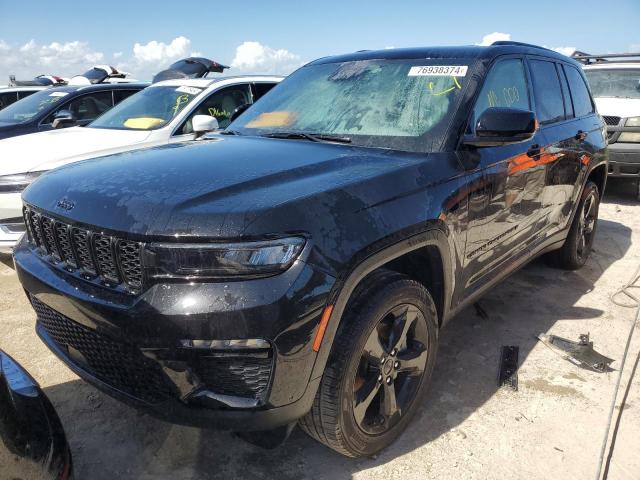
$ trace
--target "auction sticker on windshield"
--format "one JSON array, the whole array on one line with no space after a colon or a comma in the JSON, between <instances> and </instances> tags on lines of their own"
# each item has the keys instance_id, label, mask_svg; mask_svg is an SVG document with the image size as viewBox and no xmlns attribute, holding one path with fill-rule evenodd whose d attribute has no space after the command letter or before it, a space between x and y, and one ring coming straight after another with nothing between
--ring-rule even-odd
<instances>
[{"instance_id":1,"label":"auction sticker on windshield","mask_svg":"<svg viewBox=\"0 0 640 480\"><path fill-rule=\"evenodd\" d=\"M415 66L411 67L408 76L443 76L464 77L467 72L468 66L454 66L432 65L430 66Z\"/></svg>"},{"instance_id":2,"label":"auction sticker on windshield","mask_svg":"<svg viewBox=\"0 0 640 480\"><path fill-rule=\"evenodd\" d=\"M51 97L62 97L68 95L68 92L53 92L48 95Z\"/></svg>"},{"instance_id":3,"label":"auction sticker on windshield","mask_svg":"<svg viewBox=\"0 0 640 480\"><path fill-rule=\"evenodd\" d=\"M176 92L186 93L188 94L195 95L199 94L202 90L198 88L194 87L186 86L182 86L177 88L176 87Z\"/></svg>"}]
</instances>

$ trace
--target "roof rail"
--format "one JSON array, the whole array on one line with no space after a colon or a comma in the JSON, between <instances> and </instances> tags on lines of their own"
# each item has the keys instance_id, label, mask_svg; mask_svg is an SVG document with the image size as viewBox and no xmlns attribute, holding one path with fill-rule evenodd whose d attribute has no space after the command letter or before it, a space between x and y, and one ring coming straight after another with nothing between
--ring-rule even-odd
<instances>
[{"instance_id":1,"label":"roof rail","mask_svg":"<svg viewBox=\"0 0 640 480\"><path fill-rule=\"evenodd\" d=\"M500 41L495 41L490 45L495 46L506 45L521 46L535 48L550 51L554 51L544 47L538 45L521 42L506 40L498 40Z\"/></svg>"},{"instance_id":2,"label":"roof rail","mask_svg":"<svg viewBox=\"0 0 640 480\"><path fill-rule=\"evenodd\" d=\"M618 54L612 53L593 55L585 52L577 51L572 54L573 59L586 65L595 63L610 62L612 61L616 63L636 63L640 62L640 53L620 53Z\"/></svg>"}]
</instances>

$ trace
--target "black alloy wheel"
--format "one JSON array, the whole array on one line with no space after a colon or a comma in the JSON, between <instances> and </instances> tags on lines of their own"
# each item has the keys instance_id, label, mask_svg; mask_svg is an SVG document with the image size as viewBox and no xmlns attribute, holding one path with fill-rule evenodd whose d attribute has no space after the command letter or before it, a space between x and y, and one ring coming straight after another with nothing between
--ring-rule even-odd
<instances>
[{"instance_id":1,"label":"black alloy wheel","mask_svg":"<svg viewBox=\"0 0 640 480\"><path fill-rule=\"evenodd\" d=\"M428 338L424 316L415 305L403 304L394 308L380 320L367 339L356 375L354 383L353 411L356 422L363 431L369 434L377 434L387 431L397 423L414 398L419 387L421 378L426 367Z\"/></svg>"},{"instance_id":2,"label":"black alloy wheel","mask_svg":"<svg viewBox=\"0 0 640 480\"><path fill-rule=\"evenodd\" d=\"M380 269L364 279L353 294L342 316L312 409L299 423L302 429L313 438L344 455L352 457L371 456L392 443L410 423L421 404L432 374L437 350L438 316L434 301L425 286L406 276L392 271Z\"/></svg>"},{"instance_id":3,"label":"black alloy wheel","mask_svg":"<svg viewBox=\"0 0 640 480\"><path fill-rule=\"evenodd\" d=\"M596 232L600 199L599 191L597 186L594 182L588 181L584 188L566 239L562 247L549 255L552 264L560 268L571 270L575 270L581 268L586 262L591 252Z\"/></svg>"}]
</instances>

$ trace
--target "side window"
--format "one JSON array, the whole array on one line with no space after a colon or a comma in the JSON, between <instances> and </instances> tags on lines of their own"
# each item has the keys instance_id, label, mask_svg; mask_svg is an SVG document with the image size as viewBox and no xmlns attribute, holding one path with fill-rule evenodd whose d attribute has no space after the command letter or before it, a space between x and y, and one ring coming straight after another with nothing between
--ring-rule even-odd
<instances>
[{"instance_id":1,"label":"side window","mask_svg":"<svg viewBox=\"0 0 640 480\"><path fill-rule=\"evenodd\" d=\"M78 121L85 121L92 120L108 110L113 106L112 99L112 91L104 91L102 92L97 92L81 96L71 101L66 108L72 112Z\"/></svg>"},{"instance_id":2,"label":"side window","mask_svg":"<svg viewBox=\"0 0 640 480\"><path fill-rule=\"evenodd\" d=\"M564 98L565 114L566 118L574 118L574 111L571 97L565 73L564 74L563 66L559 64L556 64L556 68L558 69L558 74L560 78L563 96Z\"/></svg>"},{"instance_id":3,"label":"side window","mask_svg":"<svg viewBox=\"0 0 640 480\"><path fill-rule=\"evenodd\" d=\"M10 105L16 101L17 101L17 93L15 92L10 92L8 93L0 93L0 109L4 108Z\"/></svg>"},{"instance_id":4,"label":"side window","mask_svg":"<svg viewBox=\"0 0 640 480\"><path fill-rule=\"evenodd\" d=\"M576 117L580 117L594 112L593 104L587 87L583 77L576 68L568 66L564 66L572 96Z\"/></svg>"},{"instance_id":5,"label":"side window","mask_svg":"<svg viewBox=\"0 0 640 480\"><path fill-rule=\"evenodd\" d=\"M276 84L277 83L254 83L253 86L254 98L254 102L256 101L273 88Z\"/></svg>"},{"instance_id":6,"label":"side window","mask_svg":"<svg viewBox=\"0 0 640 480\"><path fill-rule=\"evenodd\" d=\"M37 92L35 91L22 91L18 92L18 98L19 100L27 97Z\"/></svg>"},{"instance_id":7,"label":"side window","mask_svg":"<svg viewBox=\"0 0 640 480\"><path fill-rule=\"evenodd\" d=\"M113 93L114 105L116 105L121 102L121 101L138 92L140 90L114 90Z\"/></svg>"},{"instance_id":8,"label":"side window","mask_svg":"<svg viewBox=\"0 0 640 480\"><path fill-rule=\"evenodd\" d=\"M475 105L474 112L475 121L487 109L493 107L510 107L525 110L530 110L530 104L526 78L523 63L521 59L510 59L503 60L494 65L487 76Z\"/></svg>"},{"instance_id":9,"label":"side window","mask_svg":"<svg viewBox=\"0 0 640 480\"><path fill-rule=\"evenodd\" d=\"M555 63L547 61L537 60L531 60L530 62L533 85L536 102L536 113L540 124L551 123L565 119L564 105L560 81L556 70Z\"/></svg>"},{"instance_id":10,"label":"side window","mask_svg":"<svg viewBox=\"0 0 640 480\"><path fill-rule=\"evenodd\" d=\"M216 117L221 128L225 128L229 125L231 116L235 109L242 105L251 103L251 92L248 84L243 85L238 85L227 87L215 92L202 102L190 116L180 129L175 134L187 134L193 132L191 120L196 115L210 115Z\"/></svg>"}]
</instances>

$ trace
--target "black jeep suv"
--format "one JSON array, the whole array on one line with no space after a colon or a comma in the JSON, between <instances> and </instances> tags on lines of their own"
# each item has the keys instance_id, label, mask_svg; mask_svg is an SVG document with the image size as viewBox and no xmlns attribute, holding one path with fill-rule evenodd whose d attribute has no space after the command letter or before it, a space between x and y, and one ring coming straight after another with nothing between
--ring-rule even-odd
<instances>
[{"instance_id":1,"label":"black jeep suv","mask_svg":"<svg viewBox=\"0 0 640 480\"><path fill-rule=\"evenodd\" d=\"M78 375L115 397L174 422L247 431L289 431L296 420L309 435L347 456L369 455L388 445L411 421L429 382L435 362L439 329L459 310L534 257L548 251L560 267L575 269L585 264L594 238L599 202L606 182L605 131L577 62L543 48L508 42L485 47L426 48L368 51L317 60L297 70L221 133L195 143L174 145L77 163L43 175L23 193L27 233L14 252L18 275L38 315L37 332L46 344Z\"/></svg>"}]
</instances>

